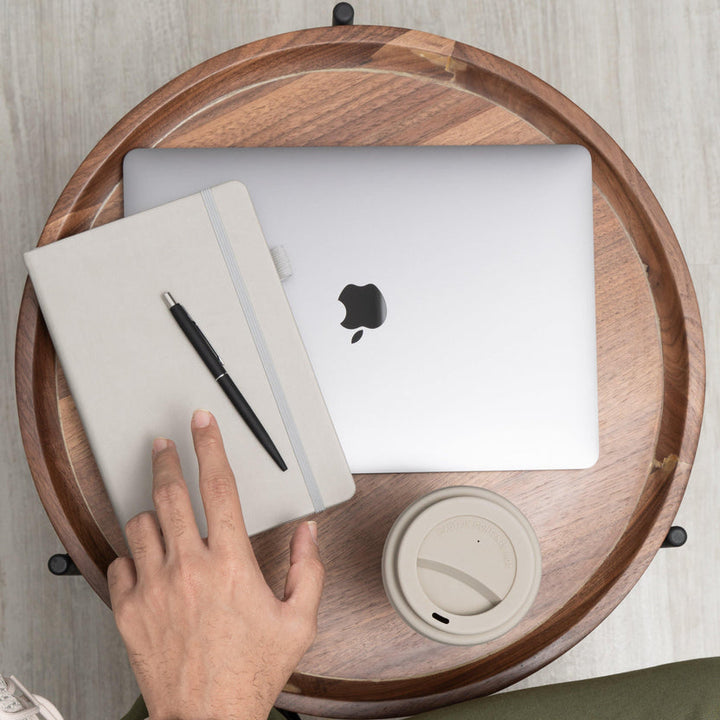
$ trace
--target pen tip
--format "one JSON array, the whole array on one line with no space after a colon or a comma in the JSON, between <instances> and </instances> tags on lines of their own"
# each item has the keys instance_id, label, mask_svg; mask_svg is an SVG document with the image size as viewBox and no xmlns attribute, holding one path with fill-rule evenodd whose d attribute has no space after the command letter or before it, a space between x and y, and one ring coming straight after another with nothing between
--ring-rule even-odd
<instances>
[{"instance_id":1,"label":"pen tip","mask_svg":"<svg viewBox=\"0 0 720 720\"><path fill-rule=\"evenodd\" d=\"M163 299L165 302L168 308L172 308L171 307L176 304L176 302L172 296L169 292L164 292L162 295Z\"/></svg>"}]
</instances>

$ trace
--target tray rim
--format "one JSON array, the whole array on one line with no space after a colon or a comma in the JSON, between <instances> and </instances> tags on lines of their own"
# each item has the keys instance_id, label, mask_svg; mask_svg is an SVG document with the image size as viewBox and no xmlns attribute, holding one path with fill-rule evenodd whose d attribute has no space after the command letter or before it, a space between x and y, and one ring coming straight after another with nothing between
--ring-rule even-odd
<instances>
[{"instance_id":1,"label":"tray rim","mask_svg":"<svg viewBox=\"0 0 720 720\"><path fill-rule=\"evenodd\" d=\"M582 588L598 577L609 559L622 551L625 559L604 591L591 594L577 609L569 629L525 660L519 673L512 667L462 686L465 698L498 689L531 673L570 648L611 612L644 572L665 535L684 493L697 446L704 402L705 372L704 347L699 311L687 265L667 218L639 172L608 134L568 98L519 66L482 50L429 33L382 26L350 26L296 31L259 40L224 52L186 71L147 97L113 126L82 162L59 197L42 232L38 247L66 236L74 223L87 221L76 209L79 200L93 194L89 187L94 178L119 155L138 127L180 96L231 67L304 47L365 43L380 47L408 34L414 48L447 61L472 64L546 106L553 102L552 112L561 116L584 143L592 145L593 160L602 159L627 193L642 201L632 211L645 213L641 221L662 244L653 250L675 270L672 276L684 324L684 339L692 341L694 353L687 351L687 381L680 389L685 391L686 403L681 409L682 436L677 452L678 465L658 475L658 469L649 473L643 494L646 504L640 515L648 532L625 532L607 559ZM79 509L63 493L62 448L42 446L39 429L45 429L55 398L47 396L50 378L41 374L44 359L37 339L49 341L29 278L22 295L16 341L16 395L23 442L35 485L56 532L94 590L109 604L104 573L87 551L78 534L67 531L75 525L67 511ZM279 700L300 711L351 712L354 717L378 717L376 713L412 709L413 698L423 700L422 710L447 703L455 688L397 700L398 680L371 681L325 678L295 674L291 685L302 685L307 698L286 690ZM84 538L103 559L108 551L95 536ZM445 678L454 686L460 678L453 669L431 675ZM656 307L660 286L651 279L651 289L662 330L662 319ZM361 685L374 699L361 700L356 694ZM630 535L645 538L639 545L631 542ZM662 341L664 370L666 363L666 343ZM471 671L473 662L460 667ZM322 699L317 693L332 691ZM690 422L695 432L686 432ZM668 394L666 376L664 398Z\"/></svg>"}]
</instances>

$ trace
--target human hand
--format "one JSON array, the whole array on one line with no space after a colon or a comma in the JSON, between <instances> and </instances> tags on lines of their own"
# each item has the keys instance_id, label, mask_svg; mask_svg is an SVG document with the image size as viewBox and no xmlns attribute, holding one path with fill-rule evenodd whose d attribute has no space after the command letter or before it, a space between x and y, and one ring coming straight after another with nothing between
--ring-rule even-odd
<instances>
[{"instance_id":1,"label":"human hand","mask_svg":"<svg viewBox=\"0 0 720 720\"><path fill-rule=\"evenodd\" d=\"M282 602L272 593L259 568L245 527L235 481L216 420L209 412L195 411L191 425L199 469L199 485L208 525L208 540L201 539L173 441L157 438L153 445L153 499L157 513L145 512L134 517L126 524L126 535L133 558L119 557L108 567L108 581L113 613L150 716L150 720L265 720L280 691L315 637L318 608L325 574L316 543L317 526L313 521L300 524L290 544L290 564Z\"/></svg>"}]
</instances>

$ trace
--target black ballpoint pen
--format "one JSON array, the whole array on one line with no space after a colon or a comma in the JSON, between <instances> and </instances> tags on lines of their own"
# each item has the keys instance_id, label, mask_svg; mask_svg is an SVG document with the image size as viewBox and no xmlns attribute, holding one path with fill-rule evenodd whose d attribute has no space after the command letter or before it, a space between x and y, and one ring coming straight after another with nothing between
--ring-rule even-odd
<instances>
[{"instance_id":1,"label":"black ballpoint pen","mask_svg":"<svg viewBox=\"0 0 720 720\"><path fill-rule=\"evenodd\" d=\"M181 304L177 303L169 292L165 292L162 296L173 317L215 379L252 432L281 470L286 471L287 467L280 454L267 432L242 394L225 370L221 360L206 337Z\"/></svg>"}]
</instances>

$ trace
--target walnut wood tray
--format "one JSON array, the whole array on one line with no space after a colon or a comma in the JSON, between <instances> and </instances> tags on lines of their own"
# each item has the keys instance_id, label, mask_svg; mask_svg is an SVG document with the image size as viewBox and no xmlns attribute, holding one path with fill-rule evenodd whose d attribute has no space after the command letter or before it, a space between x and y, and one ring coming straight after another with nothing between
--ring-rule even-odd
<instances>
[{"instance_id":1,"label":"walnut wood tray","mask_svg":"<svg viewBox=\"0 0 720 720\"><path fill-rule=\"evenodd\" d=\"M704 397L704 349L698 307L686 264L669 223L644 180L613 140L571 101L521 68L472 47L427 34L389 27L337 27L300 31L255 42L210 59L167 84L126 115L89 154L62 193L39 239L40 246L122 216L121 160L133 147L577 143L587 146L593 159L601 452L597 466L585 471L379 475L359 475L355 499L318 516L321 546L328 570L317 639L278 700L280 706L314 715L375 718L415 713L495 691L533 672L574 645L605 618L636 582L663 541L687 485L699 435ZM506 635L479 647L453 647L432 642L411 631L394 613L383 592L380 570L381 549L392 522L409 503L432 489L459 484L482 486L502 494L521 509L537 531L543 555L543 576L538 598L526 618ZM20 308L16 350L16 381L19 416L25 449L39 495L61 540L93 589L108 603L105 568L125 547L29 281ZM281 594L293 524L258 535L253 544L270 585Z\"/></svg>"}]
</instances>

